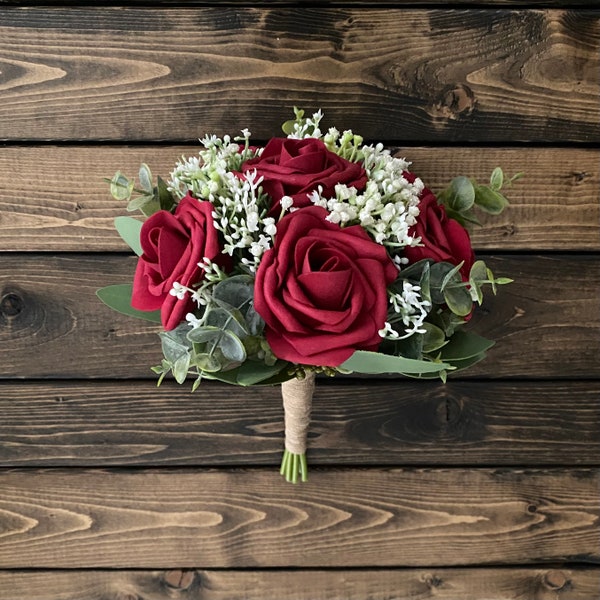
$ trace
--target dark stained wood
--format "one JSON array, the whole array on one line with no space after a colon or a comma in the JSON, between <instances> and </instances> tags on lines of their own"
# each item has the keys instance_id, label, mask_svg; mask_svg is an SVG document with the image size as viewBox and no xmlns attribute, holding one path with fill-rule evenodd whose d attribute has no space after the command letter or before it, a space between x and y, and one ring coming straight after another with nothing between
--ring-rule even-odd
<instances>
[{"instance_id":1,"label":"dark stained wood","mask_svg":"<svg viewBox=\"0 0 600 600\"><path fill-rule=\"evenodd\" d=\"M553 141L594 142L600 133L598 113L600 45L600 12L591 10L428 9L276 8L213 7L180 9L72 8L7 9L0 14L0 69L3 74L0 109L0 140L195 140L199 129L219 132L249 128L259 139L274 135L295 104L310 109L323 108L338 128L361 129L366 137L390 141Z\"/></svg>"},{"instance_id":2,"label":"dark stained wood","mask_svg":"<svg viewBox=\"0 0 600 600\"><path fill-rule=\"evenodd\" d=\"M45 378L154 378L150 368L162 359L156 324L118 314L101 304L94 294L97 289L106 285L131 281L135 265L135 256L5 254L0 265L0 362L4 378L40 377ZM499 290L498 296L489 295L468 325L471 329L497 342L486 360L460 375L466 377L483 376L491 378L598 377L600 369L597 357L600 352L600 272L598 258L586 255L550 256L528 256L490 257L487 262L497 276L511 276L515 282Z\"/></svg>"},{"instance_id":3,"label":"dark stained wood","mask_svg":"<svg viewBox=\"0 0 600 600\"><path fill-rule=\"evenodd\" d=\"M573 561L580 563L600 563L600 544L598 538L600 472L596 469L540 470L419 469L313 470L307 483L294 486L283 481L276 469L240 471L84 471L78 470L0 471L4 517L0 564L3 568L83 568L102 567L159 568L166 563L183 567L349 567L406 566L410 567L483 565Z\"/></svg>"},{"instance_id":4,"label":"dark stained wood","mask_svg":"<svg viewBox=\"0 0 600 600\"><path fill-rule=\"evenodd\" d=\"M407 381L346 381L339 379L318 381L311 420L308 458L310 465L512 465L597 465L600 452L600 408L597 382L547 382L523 383L451 382L444 384ZM279 464L283 447L283 413L279 387L238 388L207 382L195 393L167 381L157 390L152 382L5 383L0 386L0 466L45 466L188 465L201 466Z\"/></svg>"},{"instance_id":5,"label":"dark stained wood","mask_svg":"<svg viewBox=\"0 0 600 600\"><path fill-rule=\"evenodd\" d=\"M197 154L196 146L142 147L69 146L50 147L44 146L21 147L0 147L0 250L47 251L122 251L127 249L113 227L113 217L126 214L125 203L113 200L103 179L120 170L130 177L136 176L141 162L149 163L154 174L168 177L179 157ZM512 204L503 215L491 218L481 214L484 227L473 230L473 244L478 249L521 250L600 250L600 205L597 192L600 180L600 154L598 150L551 148L417 148L402 148L397 153L413 162L412 168L435 192L444 189L453 176L466 174L486 183L494 166L502 166L508 175L523 171L526 176L506 192ZM15 185L15 173L28 173Z\"/></svg>"},{"instance_id":6,"label":"dark stained wood","mask_svg":"<svg viewBox=\"0 0 600 600\"><path fill-rule=\"evenodd\" d=\"M106 600L117 598L150 598L154 600L165 600L180 596L192 600L229 600L236 598L247 600L264 600L269 597L284 600L365 600L388 600L393 597L405 600L422 600L428 598L439 600L510 600L517 598L534 598L540 600L591 600L600 588L600 570L596 568L567 568L560 566L543 568L482 568L478 569L448 568L385 570L344 570L222 571L173 569L164 571L0 571L0 594L7 598L26 598L30 600Z\"/></svg>"}]
</instances>

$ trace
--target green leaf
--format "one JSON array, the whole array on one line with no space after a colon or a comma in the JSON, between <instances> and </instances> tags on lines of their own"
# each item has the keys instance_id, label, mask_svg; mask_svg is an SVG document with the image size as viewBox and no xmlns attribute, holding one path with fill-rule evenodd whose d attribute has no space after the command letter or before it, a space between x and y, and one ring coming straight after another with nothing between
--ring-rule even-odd
<instances>
[{"instance_id":1,"label":"green leaf","mask_svg":"<svg viewBox=\"0 0 600 600\"><path fill-rule=\"evenodd\" d=\"M242 342L235 334L228 330L222 331L222 337L220 338L218 346L226 359L233 362L243 362L246 358L246 353L245 348Z\"/></svg>"},{"instance_id":2,"label":"green leaf","mask_svg":"<svg viewBox=\"0 0 600 600\"><path fill-rule=\"evenodd\" d=\"M240 311L232 306L221 303L221 306L210 308L205 315L204 323L208 326L216 327L224 331L229 331L242 339L249 334L244 318Z\"/></svg>"},{"instance_id":3,"label":"green leaf","mask_svg":"<svg viewBox=\"0 0 600 600\"><path fill-rule=\"evenodd\" d=\"M132 212L136 210L142 210L145 205L149 205L155 202L153 195L140 195L130 201L127 206L127 211Z\"/></svg>"},{"instance_id":4,"label":"green leaf","mask_svg":"<svg viewBox=\"0 0 600 600\"><path fill-rule=\"evenodd\" d=\"M164 180L159 176L157 178L157 187L155 191L158 201L160 209L170 211L175 206L175 202L170 191L169 192L168 187Z\"/></svg>"},{"instance_id":5,"label":"green leaf","mask_svg":"<svg viewBox=\"0 0 600 600\"><path fill-rule=\"evenodd\" d=\"M138 256L141 256L143 252L140 242L140 233L142 226L142 222L132 217L123 216L115 217L114 224L116 229L121 237Z\"/></svg>"},{"instance_id":6,"label":"green leaf","mask_svg":"<svg viewBox=\"0 0 600 600\"><path fill-rule=\"evenodd\" d=\"M289 121L285 121L282 125L282 130L286 135L290 135L294 130L294 126L296 122L296 120L287 120Z\"/></svg>"},{"instance_id":7,"label":"green leaf","mask_svg":"<svg viewBox=\"0 0 600 600\"><path fill-rule=\"evenodd\" d=\"M462 331L457 331L452 337L447 345L442 348L442 360L453 363L458 360L461 361L483 353L493 346L494 342L475 333Z\"/></svg>"},{"instance_id":8,"label":"green leaf","mask_svg":"<svg viewBox=\"0 0 600 600\"><path fill-rule=\"evenodd\" d=\"M171 331L159 332L163 354L166 360L173 366L182 356L190 354L190 347L184 339L183 343L175 333L174 335Z\"/></svg>"},{"instance_id":9,"label":"green leaf","mask_svg":"<svg viewBox=\"0 0 600 600\"><path fill-rule=\"evenodd\" d=\"M340 368L349 371L368 374L389 373L419 373L436 372L448 367L446 363L436 363L428 361L418 360L372 352L357 350L350 358L340 365Z\"/></svg>"},{"instance_id":10,"label":"green leaf","mask_svg":"<svg viewBox=\"0 0 600 600\"><path fill-rule=\"evenodd\" d=\"M477 301L481 305L483 299L483 295L481 287L482 283L486 281L491 272L487 267L484 261L478 259L472 266L469 275L469 283L471 287L470 293L473 301ZM493 288L495 293L495 285L492 283Z\"/></svg>"},{"instance_id":11,"label":"green leaf","mask_svg":"<svg viewBox=\"0 0 600 600\"><path fill-rule=\"evenodd\" d=\"M160 310L152 311L141 311L131 307L132 284L119 284L105 287L97 291L96 294L102 302L117 312L130 316L150 321L156 323L161 323Z\"/></svg>"},{"instance_id":12,"label":"green leaf","mask_svg":"<svg viewBox=\"0 0 600 600\"><path fill-rule=\"evenodd\" d=\"M117 200L128 200L130 197L134 186L134 182L130 180L119 171L118 170L110 181L110 194Z\"/></svg>"},{"instance_id":13,"label":"green leaf","mask_svg":"<svg viewBox=\"0 0 600 600\"><path fill-rule=\"evenodd\" d=\"M213 299L222 301L235 308L249 307L253 298L254 292L254 279L247 275L237 275L223 280L213 287Z\"/></svg>"},{"instance_id":14,"label":"green leaf","mask_svg":"<svg viewBox=\"0 0 600 600\"><path fill-rule=\"evenodd\" d=\"M458 265L454 266L444 277L441 283L441 288L442 293L448 285L452 282L454 283L458 283L462 282L462 278L458 274L460 270L464 263L464 261L460 261L462 262Z\"/></svg>"},{"instance_id":15,"label":"green leaf","mask_svg":"<svg viewBox=\"0 0 600 600\"><path fill-rule=\"evenodd\" d=\"M271 367L258 362L251 361L247 361L235 369L213 373L205 373L206 378L217 380L234 385L239 385L244 387L252 385L277 385L292 378L285 372L285 367L289 364L285 361L278 361Z\"/></svg>"},{"instance_id":16,"label":"green leaf","mask_svg":"<svg viewBox=\"0 0 600 600\"><path fill-rule=\"evenodd\" d=\"M448 204L450 208L459 213L469 210L473 205L475 201L475 190L471 181L466 176L458 176L453 179L450 185L450 192L448 200Z\"/></svg>"},{"instance_id":17,"label":"green leaf","mask_svg":"<svg viewBox=\"0 0 600 600\"><path fill-rule=\"evenodd\" d=\"M496 167L493 171L490 177L490 186L493 190L498 191L502 188L503 184L504 175L502 170L500 167Z\"/></svg>"},{"instance_id":18,"label":"green leaf","mask_svg":"<svg viewBox=\"0 0 600 600\"><path fill-rule=\"evenodd\" d=\"M141 187L150 194L153 194L152 175L150 169L146 163L142 163L139 170L139 178Z\"/></svg>"},{"instance_id":19,"label":"green leaf","mask_svg":"<svg viewBox=\"0 0 600 600\"><path fill-rule=\"evenodd\" d=\"M485 186L478 186L476 190L475 202L481 209L490 214L495 215L500 214L509 203L505 197L500 193Z\"/></svg>"},{"instance_id":20,"label":"green leaf","mask_svg":"<svg viewBox=\"0 0 600 600\"><path fill-rule=\"evenodd\" d=\"M443 330L436 326L427 322L423 322L422 327L426 332L423 336L423 343L422 352L428 353L436 351L446 344L446 338Z\"/></svg>"},{"instance_id":21,"label":"green leaf","mask_svg":"<svg viewBox=\"0 0 600 600\"><path fill-rule=\"evenodd\" d=\"M286 361L278 361L272 366L265 365L264 363L252 361L247 361L238 368L236 380L237 384L244 386L253 385L264 381L270 379L281 372L288 364ZM286 379L290 379L288 375Z\"/></svg>"},{"instance_id":22,"label":"green leaf","mask_svg":"<svg viewBox=\"0 0 600 600\"><path fill-rule=\"evenodd\" d=\"M183 384L186 380L190 364L191 354L187 352L181 355L173 364L172 368L172 372L175 379L179 384Z\"/></svg>"},{"instance_id":23,"label":"green leaf","mask_svg":"<svg viewBox=\"0 0 600 600\"><path fill-rule=\"evenodd\" d=\"M194 355L192 359L191 364L198 367L204 374L212 374L220 371L222 367L220 362L213 356L207 353L200 353Z\"/></svg>"},{"instance_id":24,"label":"green leaf","mask_svg":"<svg viewBox=\"0 0 600 600\"><path fill-rule=\"evenodd\" d=\"M219 339L223 331L219 327L209 326L203 326L194 328L188 332L187 337L188 340L195 343L208 343Z\"/></svg>"},{"instance_id":25,"label":"green leaf","mask_svg":"<svg viewBox=\"0 0 600 600\"><path fill-rule=\"evenodd\" d=\"M462 316L467 316L473 308L473 301L469 292L465 287L460 286L449 286L444 289L444 298L447 305L450 310L457 315Z\"/></svg>"}]
</instances>

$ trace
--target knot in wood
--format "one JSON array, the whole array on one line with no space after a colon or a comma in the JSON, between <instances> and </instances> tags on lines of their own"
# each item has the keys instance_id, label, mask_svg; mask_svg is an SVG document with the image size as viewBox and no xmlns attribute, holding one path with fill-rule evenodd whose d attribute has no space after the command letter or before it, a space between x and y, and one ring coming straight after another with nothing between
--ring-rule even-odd
<instances>
[{"instance_id":1,"label":"knot in wood","mask_svg":"<svg viewBox=\"0 0 600 600\"><path fill-rule=\"evenodd\" d=\"M24 301L17 293L13 292L9 292L4 294L0 300L0 314L7 317L14 317L20 314L24 307Z\"/></svg>"},{"instance_id":2,"label":"knot in wood","mask_svg":"<svg viewBox=\"0 0 600 600\"><path fill-rule=\"evenodd\" d=\"M178 590L185 591L190 589L197 580L197 573L193 570L185 570L177 569L165 572L162 579L165 586L173 590Z\"/></svg>"},{"instance_id":3,"label":"knot in wood","mask_svg":"<svg viewBox=\"0 0 600 600\"><path fill-rule=\"evenodd\" d=\"M543 580L546 587L555 591L561 590L568 586L569 582L570 583L568 578L563 571L557 570L551 570L546 573Z\"/></svg>"},{"instance_id":4,"label":"knot in wood","mask_svg":"<svg viewBox=\"0 0 600 600\"><path fill-rule=\"evenodd\" d=\"M456 85L447 86L443 89L434 106L435 116L443 117L449 119L456 119L460 117L469 115L473 110L476 103L474 93L467 85L461 84L454 84Z\"/></svg>"}]
</instances>

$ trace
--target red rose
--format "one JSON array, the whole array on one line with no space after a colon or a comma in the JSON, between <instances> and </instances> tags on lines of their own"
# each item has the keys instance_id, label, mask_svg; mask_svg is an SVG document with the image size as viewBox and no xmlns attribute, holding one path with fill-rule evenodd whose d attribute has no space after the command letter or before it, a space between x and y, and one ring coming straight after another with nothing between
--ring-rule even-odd
<instances>
[{"instance_id":1,"label":"red rose","mask_svg":"<svg viewBox=\"0 0 600 600\"><path fill-rule=\"evenodd\" d=\"M411 264L423 259L432 259L438 262L442 261L457 265L462 261L463 265L460 270L461 275L464 281L468 281L469 273L475 259L468 232L456 221L448 217L443 205L438 204L436 197L429 189L425 188L421 194L418 207L420 212L416 223L410 230L410 234L421 238L421 246L404 248L404 254ZM405 177L410 181L414 180L414 175L405 173Z\"/></svg>"},{"instance_id":2,"label":"red rose","mask_svg":"<svg viewBox=\"0 0 600 600\"><path fill-rule=\"evenodd\" d=\"M347 160L328 150L323 141L313 138L301 139L273 138L266 145L261 156L245 161L242 166L242 172L256 169L258 175L264 178L262 184L263 189L271 198L273 203L269 215L278 218L280 213L280 200L284 195L293 198L293 206L299 208L312 205L306 194L316 190L319 185L323 188L322 194L326 197L335 197L335 184L342 183L362 191L366 185L367 175L362 165Z\"/></svg>"},{"instance_id":3,"label":"red rose","mask_svg":"<svg viewBox=\"0 0 600 600\"><path fill-rule=\"evenodd\" d=\"M165 330L174 329L195 306L189 295L182 301L169 293L175 281L188 287L202 279L204 272L197 266L205 256L211 260L220 255L221 249L217 232L213 225L212 206L209 202L199 201L188 194L181 200L173 214L164 210L158 211L147 219L142 226L140 239L143 252L138 261L134 278L131 304L136 309L148 311L160 309L162 323Z\"/></svg>"},{"instance_id":4,"label":"red rose","mask_svg":"<svg viewBox=\"0 0 600 600\"><path fill-rule=\"evenodd\" d=\"M360 226L340 227L325 220L328 213L322 207L310 206L288 214L278 223L274 246L264 254L256 274L254 305L266 324L266 338L276 357L296 363L326 366L338 366L350 357L356 349L375 351L382 340L378 332L385 324L388 306L387 287L397 276L398 272L384 247L374 242Z\"/></svg>"}]
</instances>

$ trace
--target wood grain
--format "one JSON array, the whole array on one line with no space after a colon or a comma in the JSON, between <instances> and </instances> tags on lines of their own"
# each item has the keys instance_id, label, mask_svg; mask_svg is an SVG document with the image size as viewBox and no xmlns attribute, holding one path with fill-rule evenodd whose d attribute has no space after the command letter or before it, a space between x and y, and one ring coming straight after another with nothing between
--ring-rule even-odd
<instances>
[{"instance_id":1,"label":"wood grain","mask_svg":"<svg viewBox=\"0 0 600 600\"><path fill-rule=\"evenodd\" d=\"M600 12L592 10L426 9L394 9L213 7L180 9L76 8L13 8L0 14L0 68L4 77L0 93L0 140L195 140L199 129L222 133L248 127L258 139L273 136L294 105L324 109L339 127L363 131L366 137L388 141L551 141L594 142L600 133L598 114L600 43Z\"/></svg>"},{"instance_id":2,"label":"wood grain","mask_svg":"<svg viewBox=\"0 0 600 600\"><path fill-rule=\"evenodd\" d=\"M168 563L184 567L376 567L390 566L427 567L433 565L459 566L574 561L580 563L599 563L600 472L596 469L540 470L418 469L312 470L308 483L295 486L285 483L275 469L256 471L84 471L78 470L0 471L3 541L0 547L0 568L80 568L97 567L159 568Z\"/></svg>"},{"instance_id":3,"label":"wood grain","mask_svg":"<svg viewBox=\"0 0 600 600\"><path fill-rule=\"evenodd\" d=\"M0 265L0 374L5 378L108 378L154 378L149 366L159 364L162 356L157 336L158 327L151 323L118 314L101 304L94 294L97 289L106 285L131 281L135 263L134 256L5 254ZM597 357L600 352L600 271L597 257L585 255L543 256L490 257L487 262L497 276L510 276L516 281L500 290L498 296L488 296L469 324L470 329L496 341L486 360L467 371L461 377L557 378L598 377L600 368Z\"/></svg>"},{"instance_id":4,"label":"wood grain","mask_svg":"<svg viewBox=\"0 0 600 600\"><path fill-rule=\"evenodd\" d=\"M405 600L458 600L513 600L518 597L539 600L591 600L600 586L600 570L593 568L567 568L560 566L544 568L482 568L476 569L454 568L363 570L345 570L222 571L173 569L164 571L0 571L0 596L8 598L25 598L31 600L109 600L120 598L144 598L162 600L184 597L190 600L263 600L268 597L283 600L365 600L389 600L396 597Z\"/></svg>"},{"instance_id":5,"label":"wood grain","mask_svg":"<svg viewBox=\"0 0 600 600\"><path fill-rule=\"evenodd\" d=\"M600 452L600 411L597 382L495 382L451 382L444 384L407 381L318 381L309 434L309 465L405 465L434 466L474 464L480 466L597 465ZM0 386L0 466L180 466L279 465L283 444L283 414L279 388L238 388L207 382L194 394L169 381L157 390L152 381L121 382L5 383Z\"/></svg>"},{"instance_id":6,"label":"wood grain","mask_svg":"<svg viewBox=\"0 0 600 600\"><path fill-rule=\"evenodd\" d=\"M196 155L197 146L143 146L139 147L97 146L11 146L0 148L0 251L122 251L127 249L113 227L113 218L126 214L125 203L113 200L103 179L120 170L130 177L136 176L141 162L149 163L154 174L167 177L179 157ZM435 191L443 190L454 176L464 173L486 183L494 167L500 165L510 176L523 170L525 177L506 191L512 205L501 215L492 218L480 215L484 227L473 230L473 244L478 249L495 250L600 250L600 201L597 193L600 182L600 151L574 148L433 148L417 147L399 149L398 154L413 162L412 169ZM15 186L15 173L27 173Z\"/></svg>"}]
</instances>

